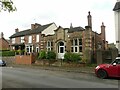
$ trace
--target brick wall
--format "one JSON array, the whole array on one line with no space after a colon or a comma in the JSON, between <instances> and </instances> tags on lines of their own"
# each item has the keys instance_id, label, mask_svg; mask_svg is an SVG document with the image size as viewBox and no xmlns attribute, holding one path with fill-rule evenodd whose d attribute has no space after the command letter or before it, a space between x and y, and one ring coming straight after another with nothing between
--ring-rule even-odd
<instances>
[{"instance_id":1,"label":"brick wall","mask_svg":"<svg viewBox=\"0 0 120 90\"><path fill-rule=\"evenodd\" d=\"M10 48L9 49L9 44L4 38L0 38L0 50L9 50Z\"/></svg>"},{"instance_id":2,"label":"brick wall","mask_svg":"<svg viewBox=\"0 0 120 90\"><path fill-rule=\"evenodd\" d=\"M31 55L16 55L15 58L15 63L18 64L31 64L35 62L35 55L31 53L29 54Z\"/></svg>"}]
</instances>

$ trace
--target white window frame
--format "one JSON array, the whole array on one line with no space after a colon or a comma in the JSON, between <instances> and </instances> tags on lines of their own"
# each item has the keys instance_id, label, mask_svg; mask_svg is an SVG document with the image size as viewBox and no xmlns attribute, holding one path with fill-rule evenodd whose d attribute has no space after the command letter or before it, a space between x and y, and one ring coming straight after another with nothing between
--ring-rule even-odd
<instances>
[{"instance_id":1,"label":"white window frame","mask_svg":"<svg viewBox=\"0 0 120 90\"><path fill-rule=\"evenodd\" d=\"M33 45L27 45L26 48L26 52L31 53L33 52Z\"/></svg>"},{"instance_id":2,"label":"white window frame","mask_svg":"<svg viewBox=\"0 0 120 90\"><path fill-rule=\"evenodd\" d=\"M73 53L79 53L80 52L79 48L83 46L81 45L79 45L79 38L77 38L72 40L72 44L71 49L73 48ZM77 45L75 45L75 40L77 39ZM76 50L77 47L77 52ZM71 52L72 52L72 51L71 50Z\"/></svg>"},{"instance_id":3,"label":"white window frame","mask_svg":"<svg viewBox=\"0 0 120 90\"><path fill-rule=\"evenodd\" d=\"M14 45L15 41L15 38L12 38L12 42Z\"/></svg>"},{"instance_id":4,"label":"white window frame","mask_svg":"<svg viewBox=\"0 0 120 90\"><path fill-rule=\"evenodd\" d=\"M47 51L51 51L52 49L52 43L51 45L52 42L51 41L47 41ZM48 44L49 42L49 46Z\"/></svg>"},{"instance_id":5,"label":"white window frame","mask_svg":"<svg viewBox=\"0 0 120 90\"><path fill-rule=\"evenodd\" d=\"M32 36L29 36L29 38L28 43L32 43Z\"/></svg>"},{"instance_id":6,"label":"white window frame","mask_svg":"<svg viewBox=\"0 0 120 90\"><path fill-rule=\"evenodd\" d=\"M21 43L22 43L26 42L24 41L24 37L25 36L21 37Z\"/></svg>"},{"instance_id":7,"label":"white window frame","mask_svg":"<svg viewBox=\"0 0 120 90\"><path fill-rule=\"evenodd\" d=\"M40 34L36 35L36 42L39 42L39 35Z\"/></svg>"},{"instance_id":8,"label":"white window frame","mask_svg":"<svg viewBox=\"0 0 120 90\"><path fill-rule=\"evenodd\" d=\"M37 53L37 50L39 54L39 47L37 45L36 50Z\"/></svg>"}]
</instances>

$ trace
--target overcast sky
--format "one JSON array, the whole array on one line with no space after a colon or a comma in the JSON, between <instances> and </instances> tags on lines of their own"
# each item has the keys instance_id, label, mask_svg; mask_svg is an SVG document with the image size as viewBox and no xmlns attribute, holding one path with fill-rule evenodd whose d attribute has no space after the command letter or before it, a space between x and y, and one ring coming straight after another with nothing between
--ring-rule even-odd
<instances>
[{"instance_id":1,"label":"overcast sky","mask_svg":"<svg viewBox=\"0 0 120 90\"><path fill-rule=\"evenodd\" d=\"M53 22L58 26L60 25L61 26L65 28L66 28L70 27L70 23L72 23L73 27L80 26L84 28L86 25L87 27L87 19L88 11L90 11L92 16L92 21L93 31L100 33L101 31L100 26L102 25L102 21L106 27L106 38L109 43L111 43L115 42L115 31L114 18L114 14L113 9L115 4L117 0L13 0L14 3L17 8L17 11L15 12L10 12L12 13L2 11L1 13L0 11L0 32L2 32L4 33L4 37L7 39L13 34L15 33L15 29L19 27L20 31L31 28L31 24L36 23L38 23L42 25L47 24Z\"/></svg>"}]
</instances>

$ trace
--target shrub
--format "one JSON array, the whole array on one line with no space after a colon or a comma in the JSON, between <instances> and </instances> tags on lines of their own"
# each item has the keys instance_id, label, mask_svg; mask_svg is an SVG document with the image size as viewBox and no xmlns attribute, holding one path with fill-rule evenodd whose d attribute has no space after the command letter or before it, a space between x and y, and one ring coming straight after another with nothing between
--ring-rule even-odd
<instances>
[{"instance_id":1,"label":"shrub","mask_svg":"<svg viewBox=\"0 0 120 90\"><path fill-rule=\"evenodd\" d=\"M80 55L76 53L72 53L68 52L66 54L65 52L64 59L65 61L69 61L76 62L80 61L81 59Z\"/></svg>"},{"instance_id":2,"label":"shrub","mask_svg":"<svg viewBox=\"0 0 120 90\"><path fill-rule=\"evenodd\" d=\"M65 53L64 57L64 61L69 62L67 61L71 61L71 59L72 53L68 52L66 53Z\"/></svg>"},{"instance_id":3,"label":"shrub","mask_svg":"<svg viewBox=\"0 0 120 90\"><path fill-rule=\"evenodd\" d=\"M2 51L4 52L0 52L0 56L15 56L15 51Z\"/></svg>"},{"instance_id":4,"label":"shrub","mask_svg":"<svg viewBox=\"0 0 120 90\"><path fill-rule=\"evenodd\" d=\"M46 59L47 59L51 60L49 59L55 59L56 57L56 53L52 51L48 51L46 55Z\"/></svg>"},{"instance_id":5,"label":"shrub","mask_svg":"<svg viewBox=\"0 0 120 90\"><path fill-rule=\"evenodd\" d=\"M39 54L38 59L46 59L46 52L44 51L40 51Z\"/></svg>"},{"instance_id":6,"label":"shrub","mask_svg":"<svg viewBox=\"0 0 120 90\"><path fill-rule=\"evenodd\" d=\"M77 62L81 60L81 59L80 55L76 53L72 53L71 58L71 59L73 62Z\"/></svg>"}]
</instances>

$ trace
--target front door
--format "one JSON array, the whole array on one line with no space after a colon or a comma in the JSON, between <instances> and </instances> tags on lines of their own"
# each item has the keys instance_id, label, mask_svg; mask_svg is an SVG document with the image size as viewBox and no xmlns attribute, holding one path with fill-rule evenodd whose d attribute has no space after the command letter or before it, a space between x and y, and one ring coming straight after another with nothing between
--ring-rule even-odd
<instances>
[{"instance_id":1,"label":"front door","mask_svg":"<svg viewBox=\"0 0 120 90\"><path fill-rule=\"evenodd\" d=\"M59 42L58 45L58 59L64 59L65 49L64 42Z\"/></svg>"}]
</instances>

